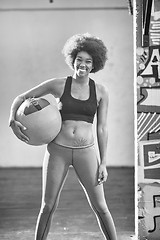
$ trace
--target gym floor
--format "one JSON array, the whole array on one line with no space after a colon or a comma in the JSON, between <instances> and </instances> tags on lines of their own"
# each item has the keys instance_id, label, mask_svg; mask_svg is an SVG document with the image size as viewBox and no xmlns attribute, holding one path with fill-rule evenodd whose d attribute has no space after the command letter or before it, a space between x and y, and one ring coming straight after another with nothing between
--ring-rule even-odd
<instances>
[{"instance_id":1,"label":"gym floor","mask_svg":"<svg viewBox=\"0 0 160 240\"><path fill-rule=\"evenodd\" d=\"M0 168L0 239L5 240L34 240L34 233L36 221L40 206L41 194L41 168ZM49 235L47 240L103 240L104 238L99 229L96 218L89 206L84 193L78 181L73 168L70 168L69 174L62 191L59 205L53 220ZM108 168L109 176L107 182L105 185L105 192L108 205L115 222L118 235L118 240L127 240L134 239L134 182L134 168L125 167L125 168L112 167Z\"/></svg>"}]
</instances>

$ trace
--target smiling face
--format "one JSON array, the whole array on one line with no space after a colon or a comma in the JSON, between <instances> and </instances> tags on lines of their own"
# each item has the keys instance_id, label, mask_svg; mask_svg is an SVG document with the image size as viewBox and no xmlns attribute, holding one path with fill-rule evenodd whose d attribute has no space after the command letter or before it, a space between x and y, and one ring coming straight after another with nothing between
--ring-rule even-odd
<instances>
[{"instance_id":1,"label":"smiling face","mask_svg":"<svg viewBox=\"0 0 160 240\"><path fill-rule=\"evenodd\" d=\"M88 76L88 75L91 71L93 68L93 61L92 57L86 52L82 51L78 53L75 59L74 64L74 68L75 72L77 75L77 76L81 77Z\"/></svg>"}]
</instances>

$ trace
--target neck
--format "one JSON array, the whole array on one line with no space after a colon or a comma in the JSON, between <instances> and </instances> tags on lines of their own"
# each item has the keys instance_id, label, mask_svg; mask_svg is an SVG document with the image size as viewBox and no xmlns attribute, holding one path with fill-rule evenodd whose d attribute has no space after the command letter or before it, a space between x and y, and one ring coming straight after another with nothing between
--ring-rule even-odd
<instances>
[{"instance_id":1,"label":"neck","mask_svg":"<svg viewBox=\"0 0 160 240\"><path fill-rule=\"evenodd\" d=\"M89 76L81 77L77 76L77 74L73 74L73 78L76 83L83 85L85 85L89 83Z\"/></svg>"}]
</instances>

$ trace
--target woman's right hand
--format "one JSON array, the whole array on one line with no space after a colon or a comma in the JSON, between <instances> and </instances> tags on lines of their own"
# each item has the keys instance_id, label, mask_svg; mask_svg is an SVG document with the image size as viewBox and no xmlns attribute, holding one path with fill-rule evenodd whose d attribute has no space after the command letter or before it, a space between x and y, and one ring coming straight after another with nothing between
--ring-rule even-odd
<instances>
[{"instance_id":1,"label":"woman's right hand","mask_svg":"<svg viewBox=\"0 0 160 240\"><path fill-rule=\"evenodd\" d=\"M27 143L29 142L29 138L22 132L23 129L23 131L27 129L26 127L19 122L15 120L12 120L10 123L10 127L11 127L14 133L17 137L19 139L22 141L26 142Z\"/></svg>"}]
</instances>

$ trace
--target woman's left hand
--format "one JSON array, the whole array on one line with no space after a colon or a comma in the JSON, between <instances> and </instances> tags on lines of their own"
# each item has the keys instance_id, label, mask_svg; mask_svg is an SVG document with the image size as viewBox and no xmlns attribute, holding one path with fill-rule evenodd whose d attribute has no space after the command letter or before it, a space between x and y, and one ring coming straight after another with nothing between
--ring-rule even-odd
<instances>
[{"instance_id":1,"label":"woman's left hand","mask_svg":"<svg viewBox=\"0 0 160 240\"><path fill-rule=\"evenodd\" d=\"M108 176L108 171L107 173L106 165L102 164L99 165L98 179L98 183L99 185L106 181Z\"/></svg>"}]
</instances>

